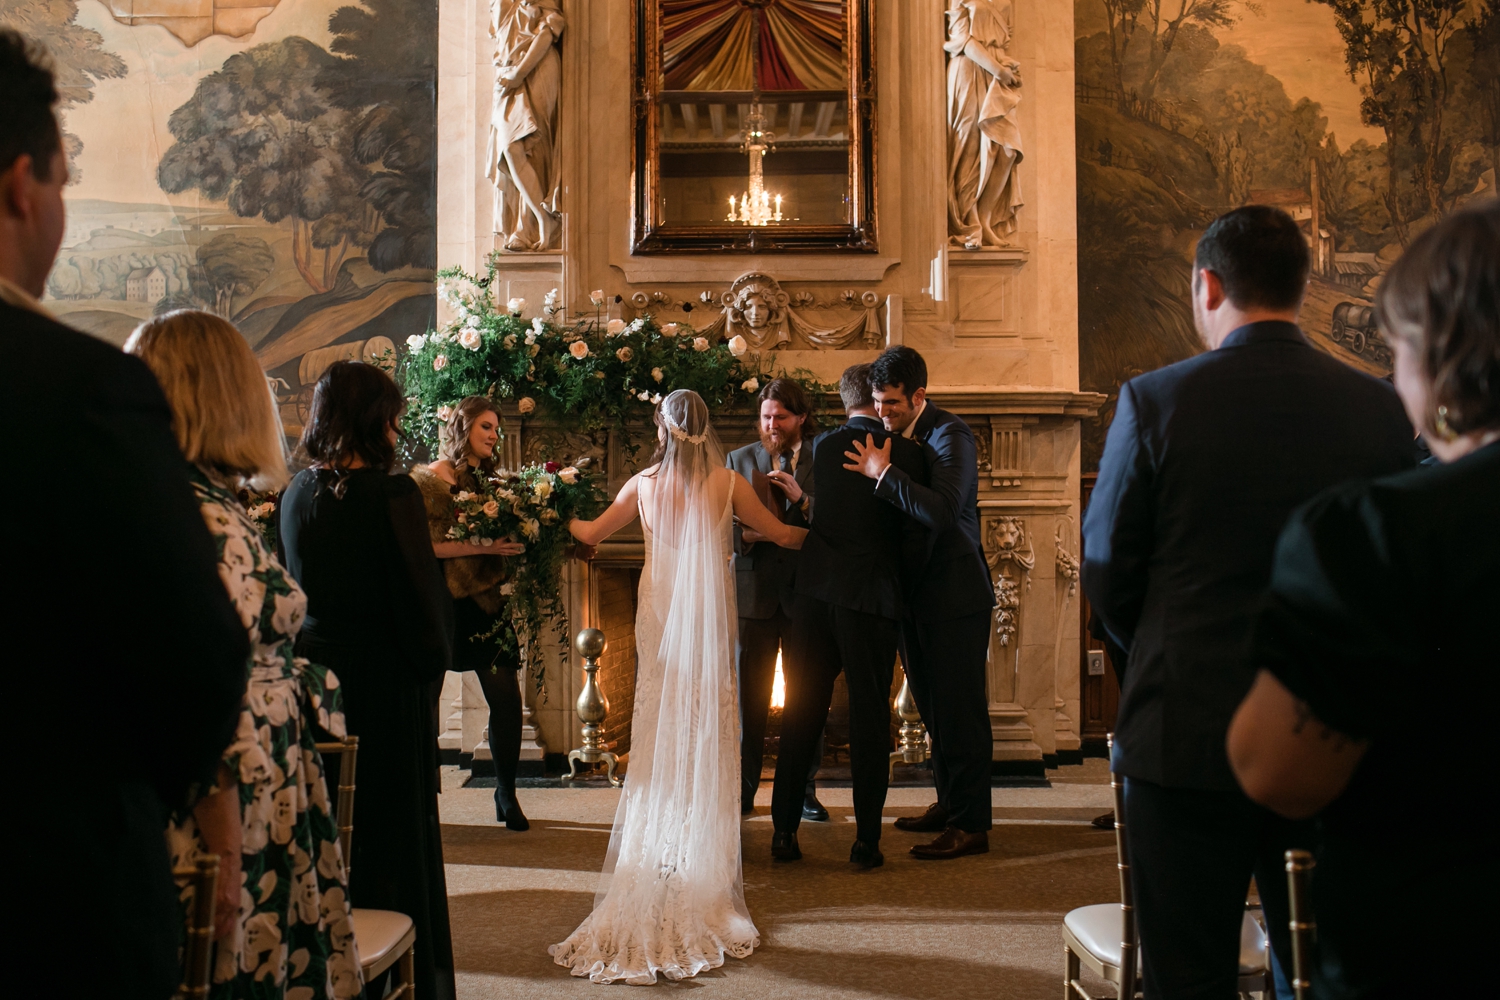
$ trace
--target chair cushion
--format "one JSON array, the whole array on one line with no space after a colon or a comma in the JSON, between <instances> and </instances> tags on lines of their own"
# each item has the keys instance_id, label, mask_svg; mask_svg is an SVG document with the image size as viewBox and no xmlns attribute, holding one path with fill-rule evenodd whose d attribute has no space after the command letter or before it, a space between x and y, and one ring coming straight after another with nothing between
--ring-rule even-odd
<instances>
[{"instance_id":1,"label":"chair cushion","mask_svg":"<svg viewBox=\"0 0 1500 1000\"><path fill-rule=\"evenodd\" d=\"M1122 931L1121 910L1119 904L1096 904L1071 910L1064 918L1064 924L1082 946L1097 960L1104 964L1119 968ZM1249 975L1263 971L1267 966L1267 940L1264 931L1250 914L1246 913L1242 921L1239 966L1239 975Z\"/></svg>"},{"instance_id":2,"label":"chair cushion","mask_svg":"<svg viewBox=\"0 0 1500 1000\"><path fill-rule=\"evenodd\" d=\"M1121 906L1117 903L1084 906L1070 911L1064 918L1064 924L1082 946L1097 960L1104 964L1118 968L1120 963L1122 928Z\"/></svg>"},{"instance_id":3,"label":"chair cushion","mask_svg":"<svg viewBox=\"0 0 1500 1000\"><path fill-rule=\"evenodd\" d=\"M413 921L407 915L394 911L352 908L352 922L362 968L369 969L406 950L402 942L415 937Z\"/></svg>"}]
</instances>

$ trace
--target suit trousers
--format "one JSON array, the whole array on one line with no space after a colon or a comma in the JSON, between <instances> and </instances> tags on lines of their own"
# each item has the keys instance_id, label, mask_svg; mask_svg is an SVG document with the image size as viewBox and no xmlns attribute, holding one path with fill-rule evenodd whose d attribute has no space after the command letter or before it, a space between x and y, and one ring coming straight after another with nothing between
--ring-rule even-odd
<instances>
[{"instance_id":1,"label":"suit trousers","mask_svg":"<svg viewBox=\"0 0 1500 1000\"><path fill-rule=\"evenodd\" d=\"M850 757L857 839L872 845L879 843L889 776L890 730L890 692L899 642L899 622L838 606L800 594L793 611L789 648L794 649L801 670L786 675L786 702L772 803L773 824L778 832L796 832L801 820L802 778L815 751L830 705L835 679L843 671L849 694Z\"/></svg>"},{"instance_id":2,"label":"suit trousers","mask_svg":"<svg viewBox=\"0 0 1500 1000\"><path fill-rule=\"evenodd\" d=\"M990 779L993 744L986 689L986 665L992 614L987 611L946 621L922 622L909 618L902 624L902 643L908 683L932 742L932 760L938 803L947 811L950 825L969 833L988 831L992 825Z\"/></svg>"},{"instance_id":3,"label":"suit trousers","mask_svg":"<svg viewBox=\"0 0 1500 1000\"><path fill-rule=\"evenodd\" d=\"M785 642L792 620L779 605L774 615L766 619L740 618L737 651L738 688L740 701L742 790L743 802L752 802L758 788L763 764L765 738L774 682L775 666L778 649L791 644ZM789 648L783 648L783 673L789 686L792 676L800 671L802 663ZM807 770L805 784L807 793L814 792L816 775L821 762L821 751Z\"/></svg>"},{"instance_id":4,"label":"suit trousers","mask_svg":"<svg viewBox=\"0 0 1500 1000\"><path fill-rule=\"evenodd\" d=\"M1125 819L1129 832L1131 879L1140 938L1145 996L1150 1000L1231 1000L1236 997L1240 932L1251 875L1255 877L1273 950L1282 969L1291 969L1288 896L1283 855L1288 848L1311 846L1313 838L1311 823L1286 820L1257 805L1239 791L1173 788L1126 776L1125 783Z\"/></svg>"}]
</instances>

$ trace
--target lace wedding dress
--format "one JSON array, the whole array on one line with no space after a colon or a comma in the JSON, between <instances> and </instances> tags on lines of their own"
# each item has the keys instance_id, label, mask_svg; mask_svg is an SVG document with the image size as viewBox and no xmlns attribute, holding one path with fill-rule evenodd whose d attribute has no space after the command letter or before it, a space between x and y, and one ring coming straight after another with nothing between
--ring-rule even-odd
<instances>
[{"instance_id":1,"label":"lace wedding dress","mask_svg":"<svg viewBox=\"0 0 1500 1000\"><path fill-rule=\"evenodd\" d=\"M594 911L564 942L548 948L557 964L599 983L653 984L660 975L676 981L722 965L725 957L746 958L760 942L744 900L741 870L739 727L734 662L736 627L734 584L729 570L732 496L723 458L703 411L696 422L673 409L671 396L663 405L664 425L673 432L657 474L642 479L639 505L647 545L636 620L637 677L629 767ZM703 428L689 436L682 426Z\"/></svg>"}]
</instances>

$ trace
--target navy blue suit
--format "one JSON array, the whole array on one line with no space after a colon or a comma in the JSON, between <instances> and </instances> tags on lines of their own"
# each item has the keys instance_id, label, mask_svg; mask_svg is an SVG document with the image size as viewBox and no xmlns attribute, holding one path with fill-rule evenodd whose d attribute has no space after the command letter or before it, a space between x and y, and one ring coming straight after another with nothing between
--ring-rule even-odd
<instances>
[{"instance_id":1,"label":"navy blue suit","mask_svg":"<svg viewBox=\"0 0 1500 1000\"><path fill-rule=\"evenodd\" d=\"M893 464L876 485L875 494L930 531L930 549L924 568L914 577L902 626L902 646L909 685L933 742L933 766L939 804L947 811L950 824L966 832L987 831L992 825L989 780L993 750L985 677L994 597L979 534L977 452L973 434L966 422L929 401L913 425L912 439L923 446L929 480L925 486Z\"/></svg>"},{"instance_id":2,"label":"navy blue suit","mask_svg":"<svg viewBox=\"0 0 1500 1000\"><path fill-rule=\"evenodd\" d=\"M1105 628L1130 657L1115 728L1113 769L1127 777L1127 810L1148 996L1232 996L1242 906L1252 869L1263 872L1258 881L1277 951L1287 966L1285 920L1276 917L1285 883L1278 855L1289 839L1303 834L1250 803L1238 789L1224 752L1228 723L1255 676L1247 644L1260 597L1268 584L1276 538L1293 509L1335 483L1398 471L1414 464L1413 431L1392 388L1311 347L1293 323L1261 322L1238 328L1215 350L1124 383L1084 524L1083 585Z\"/></svg>"}]
</instances>

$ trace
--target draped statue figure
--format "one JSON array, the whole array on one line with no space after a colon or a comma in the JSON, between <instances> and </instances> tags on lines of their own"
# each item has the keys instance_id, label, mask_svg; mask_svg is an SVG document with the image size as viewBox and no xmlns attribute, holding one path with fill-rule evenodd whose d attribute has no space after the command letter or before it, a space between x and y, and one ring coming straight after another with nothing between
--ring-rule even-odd
<instances>
[{"instance_id":1,"label":"draped statue figure","mask_svg":"<svg viewBox=\"0 0 1500 1000\"><path fill-rule=\"evenodd\" d=\"M949 33L944 48L948 55L948 101L949 157L948 198L949 231L952 242L969 248L1008 245L1007 236L1016 229L1015 217L1022 203L1016 168L1023 156L1016 109L1021 99L1020 65L1007 54L1011 35L1011 5L1009 0L950 0L948 11Z\"/></svg>"},{"instance_id":2,"label":"draped statue figure","mask_svg":"<svg viewBox=\"0 0 1500 1000\"><path fill-rule=\"evenodd\" d=\"M560 0L491 0L491 32L495 46L493 60L497 71L486 160L487 175L494 185L494 221L504 249L512 251L539 251L553 248L559 227L557 200L560 182L556 143L561 74L559 41L565 27Z\"/></svg>"}]
</instances>

